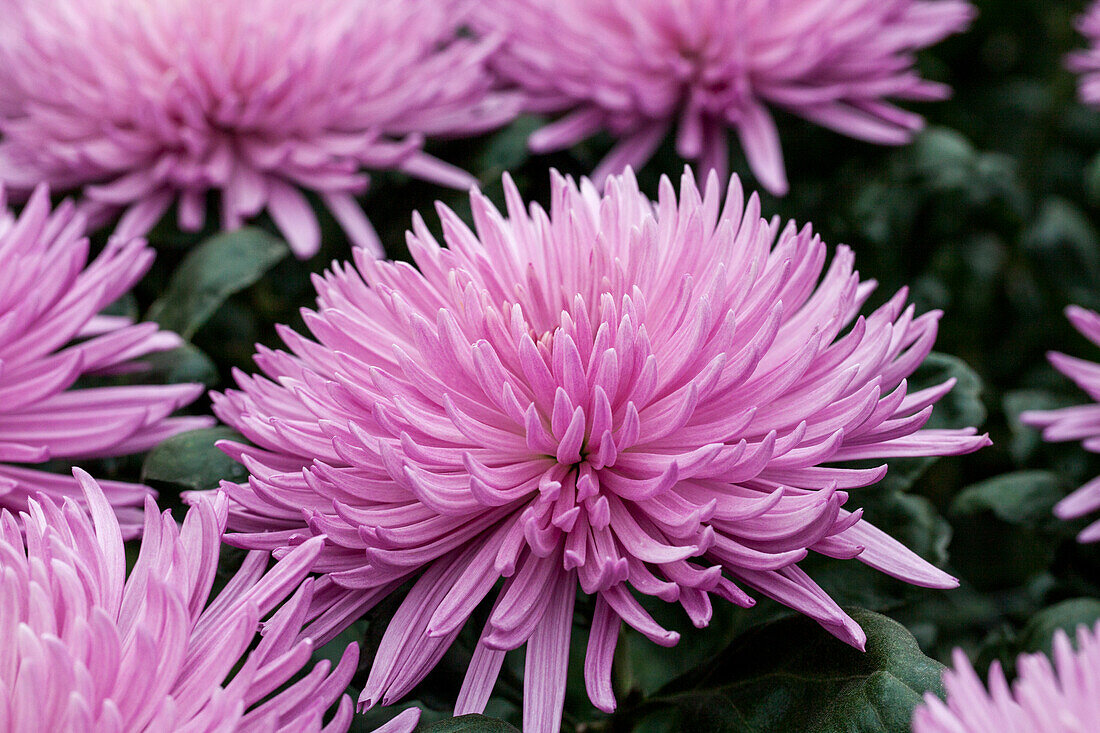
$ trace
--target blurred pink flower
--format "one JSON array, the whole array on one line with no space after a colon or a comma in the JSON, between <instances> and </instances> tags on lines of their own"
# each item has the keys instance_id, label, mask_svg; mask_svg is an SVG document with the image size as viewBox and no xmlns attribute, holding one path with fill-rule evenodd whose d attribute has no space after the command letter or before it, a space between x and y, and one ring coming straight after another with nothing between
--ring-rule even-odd
<instances>
[{"instance_id":1,"label":"blurred pink flower","mask_svg":"<svg viewBox=\"0 0 1100 733\"><path fill-rule=\"evenodd\" d=\"M913 721L913 733L1083 733L1100 729L1100 625L1091 631L1082 624L1077 630L1077 651L1075 652L1066 633L1059 629L1054 636L1053 647L1054 664L1042 653L1021 655L1017 661L1018 677L1010 688L999 663L994 662L990 668L988 692L961 649L954 652L954 668L943 673L947 694L946 703L931 693L925 693L925 705L916 710Z\"/></svg>"},{"instance_id":2,"label":"blurred pink flower","mask_svg":"<svg viewBox=\"0 0 1100 733\"><path fill-rule=\"evenodd\" d=\"M863 632L797 564L810 552L855 559L910 583L948 589L958 582L844 508L849 490L876 482L887 466L859 469L821 465L838 461L968 453L990 442L972 430L921 430L951 382L910 394L905 380L933 347L939 312L917 317L901 291L865 319L858 313L875 286L858 278L850 249L841 246L823 276L827 247L808 229L761 219L758 198L745 199L735 177L724 200L714 174L701 195L687 170L679 195L665 178L656 205L640 192L630 171L610 179L604 197L589 183L554 178L551 211L526 206L511 181L505 178L506 215L478 193L471 195L475 232L444 206L438 207L448 249L441 248L418 215L407 243L419 268L375 260L362 252L318 279L318 308L304 317L317 342L282 328L292 354L261 349L255 360L268 377L236 375L241 390L215 397L215 412L256 445L224 444L224 450L251 470L248 484L223 484L230 504L230 543L280 553L314 533L329 537L314 570L328 575L313 633L324 639L406 580L416 581L386 630L360 701L367 706L399 700L434 666L481 601L504 580L473 657L455 713L483 710L506 651L527 644L523 729L529 733L559 730L576 590L596 596L585 673L588 695L601 710L614 710L610 671L621 621L660 645L674 645L679 635L658 626L633 593L679 602L696 627L709 624L712 594L748 608L753 602L738 581L805 614L854 647L863 647Z\"/></svg>"},{"instance_id":3,"label":"blurred pink flower","mask_svg":"<svg viewBox=\"0 0 1100 733\"><path fill-rule=\"evenodd\" d=\"M1100 453L1100 404L1095 403L1100 399L1100 364L1079 359L1057 352L1048 352L1048 358L1057 369L1076 383L1094 402L1055 410L1034 410L1021 413L1021 421L1030 426L1043 428L1043 440L1054 442L1081 440L1084 449ZM1073 519L1081 517L1100 508L1100 476L1090 481L1062 500L1054 508L1055 515L1062 519ZM1076 329L1096 345L1100 346L1100 314L1075 306L1070 306L1066 311L1067 316ZM1080 542L1094 542L1100 540L1100 519L1084 529L1078 536Z\"/></svg>"},{"instance_id":4,"label":"blurred pink flower","mask_svg":"<svg viewBox=\"0 0 1100 733\"><path fill-rule=\"evenodd\" d=\"M324 540L318 538L303 543L267 572L267 553L250 553L239 570L209 606L226 518L226 500L198 499L180 528L166 511L162 516L152 498L146 498L145 527L139 557L126 578L127 561L119 526L101 489L79 468L73 472L82 487L90 515L69 498L60 507L45 496L31 502L19 522L6 509L0 515L0 570L0 731L320 731L324 712L339 698L340 706L327 730L347 731L352 714L351 699L342 695L355 670L359 649L349 644L336 670L325 659L299 680L279 690L310 661L313 642L298 635L313 592L313 580L303 581ZM263 625L263 638L252 648L260 620L289 598Z\"/></svg>"},{"instance_id":5,"label":"blurred pink flower","mask_svg":"<svg viewBox=\"0 0 1100 733\"><path fill-rule=\"evenodd\" d=\"M506 123L519 110L516 96L493 92L484 61L495 45L458 36L468 4L459 0L45 0L9 0L0 31L0 181L23 192L44 180L57 189L80 188L86 204L98 219L125 210L119 234L144 235L176 201L179 225L188 231L203 228L210 192L221 195L221 227L232 230L266 209L300 258L319 249L320 226L301 188L317 194L355 243L382 253L377 238L356 199L370 181L363 169L394 169L444 185L465 188L476 182L470 175L423 152L425 138L472 136Z\"/></svg>"},{"instance_id":6,"label":"blurred pink flower","mask_svg":"<svg viewBox=\"0 0 1100 733\"><path fill-rule=\"evenodd\" d=\"M37 491L57 499L81 493L71 477L28 467L52 459L77 459L125 455L144 451L176 433L214 424L209 417L168 417L176 410L194 400L203 390L202 384L111 386L70 389L81 377L139 371L141 357L183 344L176 334L159 330L155 323L132 323L128 317L97 315L131 288L150 266L155 253L141 240L113 238L99 256L89 263L89 246L82 218L67 201L51 213L48 192L40 186L17 219L7 210L0 187L0 507L20 512ZM102 483L110 504L117 510L127 539L136 535L141 527L140 506L150 490L143 486L112 481Z\"/></svg>"},{"instance_id":7,"label":"blurred pink flower","mask_svg":"<svg viewBox=\"0 0 1100 733\"><path fill-rule=\"evenodd\" d=\"M1095 107L1100 107L1100 1L1094 1L1077 21L1077 27L1081 34L1085 36L1089 44L1089 48L1071 53L1066 58L1068 68L1079 74L1079 95L1082 101Z\"/></svg>"},{"instance_id":8,"label":"blurred pink flower","mask_svg":"<svg viewBox=\"0 0 1100 733\"><path fill-rule=\"evenodd\" d=\"M975 10L966 0L532 0L488 0L479 4L477 26L506 39L493 58L493 69L528 95L530 111L566 114L530 136L530 147L538 153L567 148L604 129L619 141L593 174L597 183L628 166L644 165L674 126L678 155L696 162L700 175L714 168L722 178L728 169L728 127L736 130L753 172L764 188L781 196L788 188L779 136L770 108L779 108L849 136L881 144L904 144L924 124L920 116L900 109L887 100L940 100L950 95L949 87L922 79L914 67L915 52L967 27Z\"/></svg>"}]
</instances>

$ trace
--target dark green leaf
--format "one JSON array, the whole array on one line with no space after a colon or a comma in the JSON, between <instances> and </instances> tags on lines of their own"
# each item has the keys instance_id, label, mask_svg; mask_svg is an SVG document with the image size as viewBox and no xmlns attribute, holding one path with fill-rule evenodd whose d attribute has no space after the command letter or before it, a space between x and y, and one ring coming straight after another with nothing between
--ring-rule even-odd
<instances>
[{"instance_id":1,"label":"dark green leaf","mask_svg":"<svg viewBox=\"0 0 1100 733\"><path fill-rule=\"evenodd\" d=\"M151 451L145 459L142 472L142 480L147 482L172 485L185 490L204 490L217 488L221 480L240 482L247 479L248 473L242 466L231 459L214 445L219 440L242 440L242 436L228 427L219 426L180 434L166 440Z\"/></svg>"},{"instance_id":2,"label":"dark green leaf","mask_svg":"<svg viewBox=\"0 0 1100 733\"><path fill-rule=\"evenodd\" d=\"M859 609L849 610L868 635L865 653L843 644L806 617L791 618L751 630L734 642L720 657L668 686L642 708L644 713L637 730L661 729L674 714L677 727L672 730L832 733L887 733L907 731L912 711L926 691L940 692L942 665L923 655L909 631L889 618Z\"/></svg>"},{"instance_id":3,"label":"dark green leaf","mask_svg":"<svg viewBox=\"0 0 1100 733\"><path fill-rule=\"evenodd\" d=\"M144 376L157 383L178 383L193 382L215 387L219 379L217 368L206 354L191 344L185 344L173 350L151 354L143 359L149 366L149 372Z\"/></svg>"},{"instance_id":4,"label":"dark green leaf","mask_svg":"<svg viewBox=\"0 0 1100 733\"><path fill-rule=\"evenodd\" d=\"M953 562L963 575L982 588L1008 588L1046 570L1053 557L1056 541L1050 530L1060 530L1062 525L1051 514L1052 507L1063 495L1058 477L1047 471L1019 471L991 478L964 489L953 501L949 512L956 530L951 550Z\"/></svg>"},{"instance_id":5,"label":"dark green leaf","mask_svg":"<svg viewBox=\"0 0 1100 733\"><path fill-rule=\"evenodd\" d=\"M956 497L951 506L951 513L968 516L988 511L1006 523L1031 527L1039 527L1050 523L1054 519L1051 513L1053 506L1062 498L1063 493L1057 476L1047 471L1019 471L988 479L965 489Z\"/></svg>"},{"instance_id":6,"label":"dark green leaf","mask_svg":"<svg viewBox=\"0 0 1100 733\"><path fill-rule=\"evenodd\" d=\"M188 339L196 332L228 297L254 283L266 272L290 253L287 245L277 237L255 228L247 228L213 237L191 251L174 273L165 292L150 307L148 317Z\"/></svg>"},{"instance_id":7,"label":"dark green leaf","mask_svg":"<svg viewBox=\"0 0 1100 733\"><path fill-rule=\"evenodd\" d=\"M1052 642L1055 631L1062 629L1072 637L1079 625L1083 624L1092 628L1100 618L1100 600L1089 598L1080 598L1065 601L1040 611L1029 620L1019 638L1019 648L1021 652L1042 652L1050 655Z\"/></svg>"},{"instance_id":8,"label":"dark green leaf","mask_svg":"<svg viewBox=\"0 0 1100 733\"><path fill-rule=\"evenodd\" d=\"M479 179L483 184L492 185L497 184L503 171L510 171L520 167L530 155L527 140L534 131L544 124L545 120L535 116L523 116L494 136L477 161L477 168L480 172Z\"/></svg>"},{"instance_id":9,"label":"dark green leaf","mask_svg":"<svg viewBox=\"0 0 1100 733\"><path fill-rule=\"evenodd\" d=\"M436 722L427 726L422 725L417 729L418 733L518 733L518 729L503 721L481 715L471 714Z\"/></svg>"}]
</instances>

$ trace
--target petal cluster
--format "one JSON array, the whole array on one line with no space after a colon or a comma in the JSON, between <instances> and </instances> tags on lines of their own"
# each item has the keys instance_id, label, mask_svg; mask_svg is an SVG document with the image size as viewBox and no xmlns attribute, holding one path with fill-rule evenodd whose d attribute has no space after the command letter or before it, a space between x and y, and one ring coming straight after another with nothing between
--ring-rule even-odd
<instances>
[{"instance_id":1,"label":"petal cluster","mask_svg":"<svg viewBox=\"0 0 1100 733\"><path fill-rule=\"evenodd\" d=\"M1081 440L1084 449L1100 453L1100 398L1100 364L1076 358L1057 352L1049 352L1047 356L1053 365L1086 393L1095 402L1060 409L1027 411L1021 415L1021 421L1028 425L1041 428L1044 440L1055 442ZM1054 509L1055 516L1067 520L1081 517L1100 508L1100 477L1088 482L1057 504ZM1075 328L1093 343L1100 346L1100 314L1077 306L1070 306L1066 311L1066 315ZM1100 540L1100 519L1087 526L1077 537L1082 542L1094 542Z\"/></svg>"},{"instance_id":2,"label":"petal cluster","mask_svg":"<svg viewBox=\"0 0 1100 733\"><path fill-rule=\"evenodd\" d=\"M145 451L175 433L212 424L208 417L169 417L175 410L195 399L204 388L199 384L74 387L79 379L141 370L141 357L181 345L179 336L159 330L155 323L133 323L126 317L99 315L102 310L125 294L151 265L155 253L142 240L115 238L90 262L89 243L84 234L84 221L67 201L52 212L46 188L38 188L17 218L6 209L0 187L0 509L25 510L28 499L39 491L57 500L81 493L71 477L37 470L28 465L50 460L118 456ZM140 508L149 488L118 482L103 483L109 502L118 510L126 537L133 537L141 527Z\"/></svg>"},{"instance_id":3,"label":"petal cluster","mask_svg":"<svg viewBox=\"0 0 1100 733\"><path fill-rule=\"evenodd\" d=\"M518 110L515 96L495 93L484 60L495 45L459 36L469 4L458 0L87 0L13 0L5 4L0 51L0 182L25 190L44 180L57 189L80 188L90 210L101 218L124 210L120 234L145 234L175 202L181 228L194 231L204 226L209 194L219 195L222 228L232 229L266 209L300 257L312 255L319 247L320 227L302 190L316 193L357 245L380 248L357 199L370 181L365 169L394 169L445 185L469 187L473 177L422 152L426 137L475 135L508 121Z\"/></svg>"},{"instance_id":4,"label":"petal cluster","mask_svg":"<svg viewBox=\"0 0 1100 733\"><path fill-rule=\"evenodd\" d=\"M313 593L312 581L304 579L323 542L320 538L301 544L266 573L267 553L251 553L212 603L207 604L217 569L227 502L201 499L190 510L181 528L147 497L144 534L139 556L129 574L120 529L102 490L79 468L74 473L82 487L90 513L68 499L60 506L44 496L32 501L18 520L5 509L0 521L0 729L16 731L320 731L324 713L342 695L354 671L359 651L350 644L335 670L326 659L289 686L282 687L309 662L313 644L300 636L301 623ZM351 700L345 696L327 730L346 731L352 715ZM287 600L264 624L263 638L252 648L260 621Z\"/></svg>"},{"instance_id":5,"label":"petal cluster","mask_svg":"<svg viewBox=\"0 0 1100 733\"><path fill-rule=\"evenodd\" d=\"M778 132L771 109L781 109L849 136L882 144L903 144L921 127L923 119L894 105L890 100L937 100L948 96L948 87L922 79L914 67L915 52L967 27L975 11L966 0L682 0L495 0L480 4L479 26L505 37L493 63L496 71L527 94L531 111L565 114L530 137L531 148L542 152L568 147L604 129L619 141L595 172L595 181L646 162L674 127L677 152L684 158L697 161L701 174L713 168L722 176L728 168L728 129L736 131L756 178L772 193L784 194L788 187Z\"/></svg>"},{"instance_id":6,"label":"petal cluster","mask_svg":"<svg viewBox=\"0 0 1100 733\"><path fill-rule=\"evenodd\" d=\"M1100 624L1091 630L1083 625L1077 628L1075 651L1066 632L1058 630L1053 639L1053 662L1041 653L1021 655L1016 662L1018 677L1010 688L999 662L994 662L990 669L987 689L962 651L957 649L954 655L954 668L943 673L947 694L946 703L931 693L925 694L925 704L914 713L913 733L985 733L990 730L1005 733L1078 733L1100 729Z\"/></svg>"},{"instance_id":7,"label":"petal cluster","mask_svg":"<svg viewBox=\"0 0 1100 733\"><path fill-rule=\"evenodd\" d=\"M686 170L679 194L665 178L653 203L629 173L609 179L606 194L555 175L550 210L526 205L507 178L503 213L478 192L471 195L475 230L440 205L444 249L417 215L407 243L419 269L357 253L356 265L338 264L318 280L318 309L303 314L315 341L284 327L281 334L291 352L262 349L255 359L265 375L236 375L240 389L215 398L215 412L254 443L223 446L251 471L248 483L222 485L230 500L230 543L282 552L314 533L329 537L314 569L325 574L326 603L316 605L315 635L324 638L405 581L416 580L385 632L360 702L389 704L408 692L433 667L484 598L495 597L457 704L457 714L483 710L506 652L526 644L524 731L556 731L559 727L576 590L595 597L584 677L590 698L602 710L615 708L609 672L622 622L662 645L675 645L678 635L659 626L636 597L640 594L679 604L698 628L709 624L712 595L746 607L753 604L742 584L810 616L838 637L860 648L865 638L859 626L798 566L810 551L862 562L913 584L945 588L957 582L845 508L851 490L878 481L887 469L827 466L838 461L966 453L989 443L974 431L921 429L952 383L910 392L906 379L933 347L939 312L916 315L902 291L865 317L859 312L875 286L858 278L850 249L841 246L826 269L827 247L808 229L762 219L756 195L746 202L736 177L724 197L713 173L702 194Z\"/></svg>"},{"instance_id":8,"label":"petal cluster","mask_svg":"<svg viewBox=\"0 0 1100 733\"><path fill-rule=\"evenodd\" d=\"M1071 70L1079 74L1079 96L1082 101L1095 107L1100 106L1100 2L1094 1L1077 21L1077 29L1088 41L1089 47L1071 54L1066 58L1067 65Z\"/></svg>"}]
</instances>

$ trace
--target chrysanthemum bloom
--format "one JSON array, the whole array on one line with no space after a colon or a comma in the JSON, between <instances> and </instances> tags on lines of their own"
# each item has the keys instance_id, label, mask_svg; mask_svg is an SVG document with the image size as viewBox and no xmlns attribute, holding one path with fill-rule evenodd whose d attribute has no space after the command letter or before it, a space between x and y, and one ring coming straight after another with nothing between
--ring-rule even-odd
<instances>
[{"instance_id":1,"label":"chrysanthemum bloom","mask_svg":"<svg viewBox=\"0 0 1100 733\"><path fill-rule=\"evenodd\" d=\"M939 312L916 316L902 291L864 319L858 313L875 284L858 280L850 250L840 247L825 275L826 246L808 229L762 220L756 195L746 205L735 177L723 203L717 176L711 175L702 197L687 170L679 197L665 178L656 205L640 192L632 174L611 178L604 198L587 180L578 185L555 176L550 212L526 206L506 178L507 217L476 192L472 197L476 233L441 206L445 250L417 216L407 242L420 270L361 254L318 279L318 310L304 315L317 342L283 329L292 354L262 350L256 360L268 377L238 375L239 390L215 399L215 412L257 445L228 444L224 449L251 470L248 484L223 486L231 499L230 540L247 548L284 550L312 532L329 536L315 569L327 574L324 614L313 630L322 639L407 578L417 579L386 631L361 698L366 705L396 701L433 667L476 607L503 580L469 669L456 713L482 711L506 652L527 643L524 731L558 731L576 589L596 597L585 674L589 697L602 710L615 708L609 673L621 621L661 645L676 644L677 635L658 626L633 594L679 602L697 627L709 624L712 594L746 607L753 603L739 582L811 616L844 641L862 648L863 632L797 564L810 550L838 558L854 558L911 583L946 589L957 582L845 508L849 490L880 480L887 467L860 469L821 465L838 461L966 453L989 443L973 430L921 430L949 383L910 394L905 381L934 344Z\"/></svg>"},{"instance_id":2,"label":"chrysanthemum bloom","mask_svg":"<svg viewBox=\"0 0 1100 733\"><path fill-rule=\"evenodd\" d=\"M672 128L677 128L676 149L682 157L696 161L701 174L713 168L722 176L728 168L728 128L735 129L757 180L772 193L783 194L788 188L779 136L770 108L779 108L849 136L882 144L905 144L924 123L921 117L896 107L890 100L939 100L949 95L949 87L922 79L914 68L915 52L967 27L975 11L963 0L633 0L496 0L480 4L479 26L506 38L501 50L494 54L493 69L528 95L530 111L565 115L532 135L529 146L538 153L567 148L604 129L619 141L595 172L595 181L646 162Z\"/></svg>"},{"instance_id":3,"label":"chrysanthemum bloom","mask_svg":"<svg viewBox=\"0 0 1100 733\"><path fill-rule=\"evenodd\" d=\"M295 548L266 574L267 553L250 553L237 574L209 605L226 517L226 501L201 499L189 511L182 528L150 498L146 499L145 528L139 556L128 577L120 528L102 491L85 472L75 469L91 514L69 499L60 507L47 497L32 501L19 522L6 509L0 516L0 728L6 731L320 731L323 713L343 694L357 663L358 647L351 643L334 671L326 659L295 683L270 696L309 663L314 643L299 634L313 591L313 580L303 581L324 541L318 537ZM351 699L344 696L328 730L347 730L352 713ZM289 598L265 623L263 639L249 652L262 619Z\"/></svg>"},{"instance_id":4,"label":"chrysanthemum bloom","mask_svg":"<svg viewBox=\"0 0 1100 733\"><path fill-rule=\"evenodd\" d=\"M79 188L97 218L125 210L119 232L142 235L177 201L179 226L192 231L204 226L209 193L220 194L221 227L231 230L265 209L301 258L319 249L319 225L301 189L316 192L355 243L380 250L375 234L355 199L369 184L365 169L395 169L445 185L468 188L473 177L422 152L425 138L475 135L508 121L519 108L515 96L495 93L484 60L495 44L457 36L469 4L456 0L12 0L5 3L0 40L0 181L23 191L44 180L58 189Z\"/></svg>"},{"instance_id":5,"label":"chrysanthemum bloom","mask_svg":"<svg viewBox=\"0 0 1100 733\"><path fill-rule=\"evenodd\" d=\"M24 510L30 497L40 491L56 499L81 494L72 477L33 469L30 465L53 459L77 459L125 455L145 451L175 433L213 424L209 417L168 417L202 393L202 384L111 386L70 389L82 377L140 371L140 357L179 346L183 342L176 334L159 330L155 323L133 323L126 317L96 315L128 291L150 266L155 253L141 240L113 239L91 263L82 219L68 201L52 213L46 188L38 188L17 219L7 210L0 187L0 508ZM119 515L127 538L137 534L141 526L140 506L150 489L140 485L104 481L103 488Z\"/></svg>"},{"instance_id":6,"label":"chrysanthemum bloom","mask_svg":"<svg viewBox=\"0 0 1100 733\"><path fill-rule=\"evenodd\" d=\"M1069 69L1079 74L1079 95L1082 101L1093 106L1100 107L1100 2L1093 2L1088 9L1077 21L1077 27L1080 33L1085 36L1089 44L1089 48L1072 53L1066 59Z\"/></svg>"},{"instance_id":7,"label":"chrysanthemum bloom","mask_svg":"<svg viewBox=\"0 0 1100 733\"><path fill-rule=\"evenodd\" d=\"M990 669L987 691L963 651L957 649L954 654L954 669L945 671L946 703L931 693L925 694L925 705L916 710L913 721L913 733L1083 733L1100 729L1100 623L1091 631L1084 625L1078 626L1076 652L1064 630L1058 630L1054 636L1053 663L1042 653L1021 655L1017 661L1018 677L1010 688L999 663L994 662Z\"/></svg>"},{"instance_id":8,"label":"chrysanthemum bloom","mask_svg":"<svg viewBox=\"0 0 1100 733\"><path fill-rule=\"evenodd\" d=\"M128 577L120 529L100 487L83 471L76 469L89 512L68 498L60 507L46 496L32 501L18 520L5 509L0 517L0 731L320 731L325 711L339 699L341 704L324 731L347 731L352 715L351 699L343 694L357 664L358 646L349 644L335 670L324 660L296 680L310 660L314 643L299 632L312 596L314 581L304 579L321 546L320 537L300 545L265 574L268 553L251 553L214 601L207 604L218 566L221 534L226 522L226 501L200 499L180 527L148 497L141 551ZM420 713L410 709L378 732L411 731ZM263 638L253 647L260 620L283 604L263 625Z\"/></svg>"},{"instance_id":9,"label":"chrysanthemum bloom","mask_svg":"<svg viewBox=\"0 0 1100 733\"><path fill-rule=\"evenodd\" d=\"M1100 404L1093 403L1053 410L1026 411L1021 416L1021 421L1030 426L1043 428L1042 436L1045 440L1055 442L1081 440L1084 449L1100 453ZM1094 401L1100 401L1100 364L1079 359L1057 352L1048 352L1048 358L1055 367L1075 383ZM1100 476L1088 482L1054 506L1055 516L1067 520L1081 517L1100 508ZM1070 306L1066 311L1066 315L1075 328L1093 343L1100 346L1100 314L1075 306ZM1077 536L1080 542L1094 542L1100 540L1100 519L1087 527Z\"/></svg>"}]
</instances>

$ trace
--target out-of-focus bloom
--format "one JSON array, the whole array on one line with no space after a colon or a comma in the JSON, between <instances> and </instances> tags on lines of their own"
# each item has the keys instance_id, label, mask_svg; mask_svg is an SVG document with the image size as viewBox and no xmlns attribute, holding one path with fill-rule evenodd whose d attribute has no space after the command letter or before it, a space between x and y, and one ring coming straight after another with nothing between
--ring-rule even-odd
<instances>
[{"instance_id":1,"label":"out-of-focus bloom","mask_svg":"<svg viewBox=\"0 0 1100 733\"><path fill-rule=\"evenodd\" d=\"M1083 15L1077 20L1077 27L1081 34L1085 36L1089 44L1089 48L1069 54L1066 59L1069 69L1079 74L1079 95L1082 101L1093 106L1100 107L1100 2L1094 1Z\"/></svg>"},{"instance_id":2,"label":"out-of-focus bloom","mask_svg":"<svg viewBox=\"0 0 1100 733\"><path fill-rule=\"evenodd\" d=\"M1093 403L1053 410L1026 411L1021 416L1021 421L1027 425L1043 428L1042 436L1045 440L1054 442L1080 440L1087 451L1100 452L1100 404ZM1100 364L1079 359L1057 352L1048 352L1048 358L1057 369L1072 380L1094 401L1100 401ZM1054 515L1067 520L1081 517L1100 508L1100 476L1088 482L1054 506ZM1067 317L1077 330L1096 345L1100 346L1100 314L1075 306L1070 306L1066 311ZM1094 542L1100 540L1100 519L1084 529L1078 536L1080 542Z\"/></svg>"},{"instance_id":3,"label":"out-of-focus bloom","mask_svg":"<svg viewBox=\"0 0 1100 733\"><path fill-rule=\"evenodd\" d=\"M226 515L226 500L199 499L180 528L166 511L162 516L152 498L146 498L145 527L139 556L128 577L121 531L101 489L79 468L73 474L81 484L90 514L68 498L61 507L45 496L31 502L19 522L5 509L0 521L0 730L14 731L320 731L324 713L342 695L355 670L359 649L351 643L334 671L325 659L299 680L278 690L309 663L314 643L300 636L301 623L313 595L313 580L304 580L324 540L316 538L301 544L267 572L268 554L252 552L213 603L207 603L215 578ZM353 710L350 698L344 696L328 730L347 731ZM264 624L263 639L250 651L262 619L290 597Z\"/></svg>"},{"instance_id":4,"label":"out-of-focus bloom","mask_svg":"<svg viewBox=\"0 0 1100 733\"><path fill-rule=\"evenodd\" d=\"M329 536L316 567L330 582L315 632L322 639L408 578L416 581L388 626L360 701L368 706L400 699L434 666L479 603L504 580L471 662L456 713L482 711L506 651L526 644L524 731L558 731L576 589L596 596L585 673L589 696L600 709L613 710L610 669L621 621L661 645L673 645L679 638L649 617L634 593L680 603L697 627L709 624L712 594L746 607L754 604L739 582L809 615L842 640L862 648L865 634L798 565L810 550L838 558L855 558L910 583L947 589L958 582L844 508L849 490L879 481L887 466L862 469L825 466L824 462L967 453L989 443L973 430L921 430L951 382L910 394L904 381L933 347L939 312L916 316L902 291L864 319L858 312L875 285L858 279L850 249L840 247L825 275L826 247L809 229L762 220L756 195L746 204L735 177L725 199L713 174L702 196L687 170L679 196L665 178L656 205L640 192L632 174L609 179L607 193L555 177L550 212L526 206L509 179L505 179L506 216L476 192L472 197L476 233L444 206L439 209L448 248L441 248L418 216L407 242L419 270L358 255L355 267L339 264L318 281L318 309L304 315L316 342L282 329L292 354L261 349L256 361L269 378L237 374L239 390L215 399L215 412L256 444L224 446L251 471L248 484L222 486L231 499L229 542L282 552L312 532Z\"/></svg>"},{"instance_id":5,"label":"out-of-focus bloom","mask_svg":"<svg viewBox=\"0 0 1100 733\"><path fill-rule=\"evenodd\" d=\"M495 42L458 37L469 4L458 0L13 0L5 3L0 46L0 181L23 191L44 180L57 189L81 188L87 205L99 218L124 210L119 234L145 234L177 200L180 227L195 231L204 225L209 193L220 194L222 228L233 229L265 209L300 257L312 255L320 244L319 224L300 188L317 194L356 244L382 250L356 198L369 184L365 169L394 169L448 186L469 187L473 177L422 152L425 138L475 135L505 123L519 110L515 95L494 93L484 60Z\"/></svg>"},{"instance_id":6,"label":"out-of-focus bloom","mask_svg":"<svg viewBox=\"0 0 1100 733\"><path fill-rule=\"evenodd\" d=\"M181 345L178 335L159 330L155 323L132 323L129 318L96 314L125 294L150 266L155 253L141 240L114 238L91 263L82 218L67 201L51 213L48 192L40 186L17 219L7 210L0 187L0 506L20 512L35 493L42 492L56 499L81 494L71 477L32 469L28 466L49 460L120 456L144 451L176 433L213 424L209 417L168 417L177 409L195 399L204 390L201 384L110 386L70 389L82 377L140 371L140 357ZM118 513L127 539L136 535L141 527L140 508L149 488L120 482L104 482L103 488Z\"/></svg>"},{"instance_id":7,"label":"out-of-focus bloom","mask_svg":"<svg viewBox=\"0 0 1100 733\"><path fill-rule=\"evenodd\" d=\"M697 161L700 175L714 168L722 177L728 168L727 128L735 129L755 176L767 190L780 195L788 189L778 131L769 108L779 108L849 136L883 144L905 144L924 122L920 116L898 108L888 100L940 100L949 95L949 87L922 79L914 68L914 52L966 28L975 12L966 0L588 0L493 0L479 4L478 26L506 38L493 60L495 71L528 94L531 111L566 114L532 135L529 146L538 153L566 148L604 129L619 141L593 175L597 183L628 166L644 165L673 127L677 127L676 148L681 157Z\"/></svg>"},{"instance_id":8,"label":"out-of-focus bloom","mask_svg":"<svg viewBox=\"0 0 1100 733\"><path fill-rule=\"evenodd\" d=\"M1083 733L1100 729L1100 625L1091 631L1083 624L1077 628L1077 649L1075 653L1067 634L1059 628L1053 640L1053 663L1042 653L1021 655L1017 661L1018 676L1010 689L999 662L991 665L987 690L962 650L955 649L953 669L945 671L943 678L947 693L946 703L931 693L926 693L924 705L916 710L913 721L913 733Z\"/></svg>"}]
</instances>

